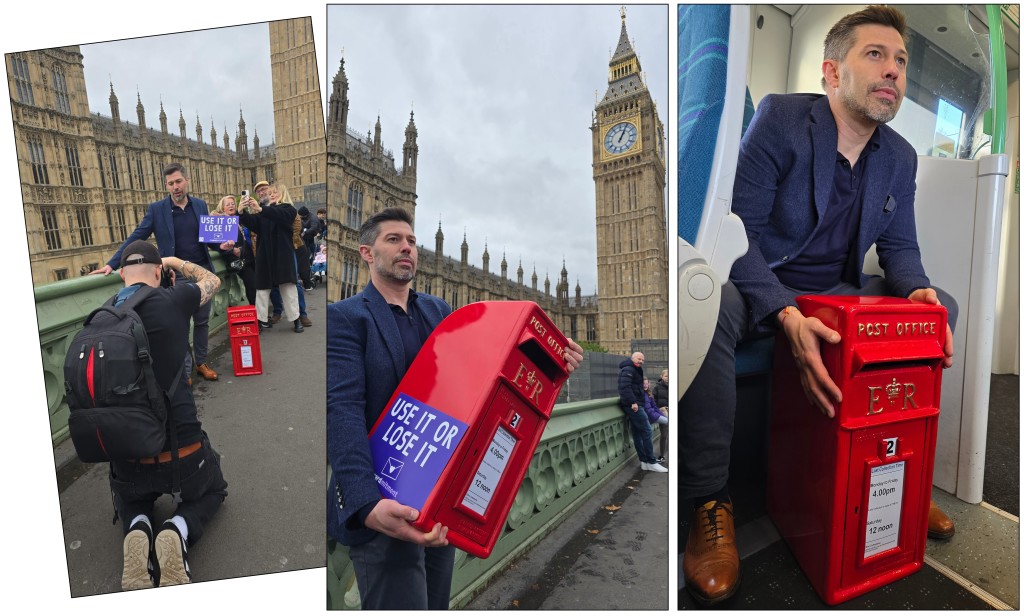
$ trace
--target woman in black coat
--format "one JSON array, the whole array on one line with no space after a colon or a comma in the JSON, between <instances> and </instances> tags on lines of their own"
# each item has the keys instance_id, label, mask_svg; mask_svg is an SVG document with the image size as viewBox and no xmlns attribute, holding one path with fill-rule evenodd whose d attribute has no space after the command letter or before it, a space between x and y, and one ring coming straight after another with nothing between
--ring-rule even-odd
<instances>
[{"instance_id":1,"label":"woman in black coat","mask_svg":"<svg viewBox=\"0 0 1024 616\"><path fill-rule=\"evenodd\" d=\"M281 290L285 319L294 323L296 333L304 330L299 320L298 299L296 291L296 267L292 237L292 227L297 214L295 208L289 203L271 203L272 191L268 184L260 182L256 189L259 201L248 198L243 201L240 222L257 235L255 255L257 298L256 302L257 314L261 327L270 327L268 316L268 305L272 288L276 286Z\"/></svg>"}]
</instances>

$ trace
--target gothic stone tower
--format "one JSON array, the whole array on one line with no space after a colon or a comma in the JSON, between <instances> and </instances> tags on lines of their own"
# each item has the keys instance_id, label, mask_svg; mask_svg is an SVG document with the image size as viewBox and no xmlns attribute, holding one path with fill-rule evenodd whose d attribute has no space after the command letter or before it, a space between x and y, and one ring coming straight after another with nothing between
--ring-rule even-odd
<instances>
[{"instance_id":1,"label":"gothic stone tower","mask_svg":"<svg viewBox=\"0 0 1024 616\"><path fill-rule=\"evenodd\" d=\"M328 301L335 301L349 297L362 290L370 278L358 251L358 229L367 218L387 207L400 207L415 216L418 155L418 133L412 112L404 129L401 166L397 165L394 153L384 146L381 120L378 116L372 131L365 136L348 126L350 98L344 57L333 80L328 109L327 128L328 256Z\"/></svg>"},{"instance_id":2,"label":"gothic stone tower","mask_svg":"<svg viewBox=\"0 0 1024 616\"><path fill-rule=\"evenodd\" d=\"M326 205L326 148L323 117L311 20L307 17L269 22L275 129L275 140L277 162L276 177L287 185L294 201L303 203L313 211Z\"/></svg>"},{"instance_id":3,"label":"gothic stone tower","mask_svg":"<svg viewBox=\"0 0 1024 616\"><path fill-rule=\"evenodd\" d=\"M625 13L623 9L620 37L609 64L608 89L596 107L591 128L596 205L598 288L600 300L600 344L612 353L629 354L631 339L668 339L668 272L665 203L665 177L664 128L641 71L640 63L627 35Z\"/></svg>"}]
</instances>

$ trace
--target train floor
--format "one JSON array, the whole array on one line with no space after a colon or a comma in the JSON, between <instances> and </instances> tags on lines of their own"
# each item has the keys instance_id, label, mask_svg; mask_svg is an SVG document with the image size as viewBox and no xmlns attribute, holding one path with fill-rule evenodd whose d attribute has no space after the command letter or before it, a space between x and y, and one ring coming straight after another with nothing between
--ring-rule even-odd
<instances>
[{"instance_id":1,"label":"train floor","mask_svg":"<svg viewBox=\"0 0 1024 616\"><path fill-rule=\"evenodd\" d=\"M741 559L742 584L734 597L718 606L728 610L813 609L973 609L1019 609L1019 376L993 375L991 395L983 503L973 506L935 488L932 497L954 520L958 531L946 541L927 540L925 566L916 573L831 608L816 593L787 545L779 536L766 511L764 466L759 447L734 448L730 489L734 505L738 547ZM766 426L737 418L737 439L754 443ZM684 587L681 555L679 557L679 609L699 608ZM689 504L680 506L679 537L680 550L684 549L689 530ZM744 395L753 395L763 384L740 385L740 404ZM736 475L737 468L754 469L748 476Z\"/></svg>"}]
</instances>

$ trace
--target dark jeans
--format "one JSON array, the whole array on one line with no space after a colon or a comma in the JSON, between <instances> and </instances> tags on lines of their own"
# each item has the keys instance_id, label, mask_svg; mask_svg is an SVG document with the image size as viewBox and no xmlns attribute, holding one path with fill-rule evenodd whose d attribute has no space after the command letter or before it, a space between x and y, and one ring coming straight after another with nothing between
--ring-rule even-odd
<instances>
[{"instance_id":1,"label":"dark jeans","mask_svg":"<svg viewBox=\"0 0 1024 616\"><path fill-rule=\"evenodd\" d=\"M737 345L747 338L769 335L775 330L749 322L746 301L731 281L723 285L720 311L715 333L703 364L679 404L679 459L679 497L685 499L710 495L724 488L727 482L736 408L736 379L735 358ZM883 278L877 276L868 280L864 287L843 283L818 295L891 296ZM943 290L934 287L941 304L947 309L950 327L955 328L958 312L957 302ZM798 295L811 293L797 291Z\"/></svg>"},{"instance_id":2,"label":"dark jeans","mask_svg":"<svg viewBox=\"0 0 1024 616\"><path fill-rule=\"evenodd\" d=\"M450 545L438 548L424 548L415 544L378 534L372 541L349 548L349 556L354 568L363 610L424 610L446 610L449 606L455 555L455 547Z\"/></svg>"},{"instance_id":3,"label":"dark jeans","mask_svg":"<svg viewBox=\"0 0 1024 616\"><path fill-rule=\"evenodd\" d=\"M212 447L204 433L202 449L180 459L180 484L182 501L177 507L174 514L184 517L188 527L188 546L194 545L202 537L204 529L227 495L227 484L222 475L219 455ZM128 532L132 520L139 515L147 515L156 530L160 525L152 518L154 502L162 495L172 493L172 462L153 464L143 464L125 461L111 462L109 478L115 509L122 522L124 534Z\"/></svg>"},{"instance_id":4,"label":"dark jeans","mask_svg":"<svg viewBox=\"0 0 1024 616\"><path fill-rule=\"evenodd\" d=\"M652 436L653 432L647 415L643 408L639 408L636 412L632 411L631 407L622 408L629 421L630 429L637 454L640 461L651 464L657 462L653 449Z\"/></svg>"},{"instance_id":5,"label":"dark jeans","mask_svg":"<svg viewBox=\"0 0 1024 616\"><path fill-rule=\"evenodd\" d=\"M193 348L195 365L205 364L208 349L209 319L214 299L212 299L200 307L193 315ZM185 366L190 370L192 366Z\"/></svg>"}]
</instances>

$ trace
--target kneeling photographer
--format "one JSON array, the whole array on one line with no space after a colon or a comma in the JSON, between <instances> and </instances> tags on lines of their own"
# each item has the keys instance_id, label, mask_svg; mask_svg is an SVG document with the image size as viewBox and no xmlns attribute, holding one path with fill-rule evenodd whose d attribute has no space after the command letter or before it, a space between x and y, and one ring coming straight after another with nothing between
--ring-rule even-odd
<instances>
[{"instance_id":1,"label":"kneeling photographer","mask_svg":"<svg viewBox=\"0 0 1024 616\"><path fill-rule=\"evenodd\" d=\"M221 472L220 458L203 429L185 371L190 317L201 307L208 304L220 287L220 279L208 269L173 256L161 258L156 247L142 239L131 242L122 253L119 272L125 286L103 306L90 314L72 345L64 364L70 410L69 427L78 456L85 462L110 462L109 482L115 510L114 523L120 518L124 530L122 590L189 583L192 578L187 553L202 537L204 529L227 495L227 484ZM154 503L162 494L171 494L176 508L170 518L154 528Z\"/></svg>"}]
</instances>

